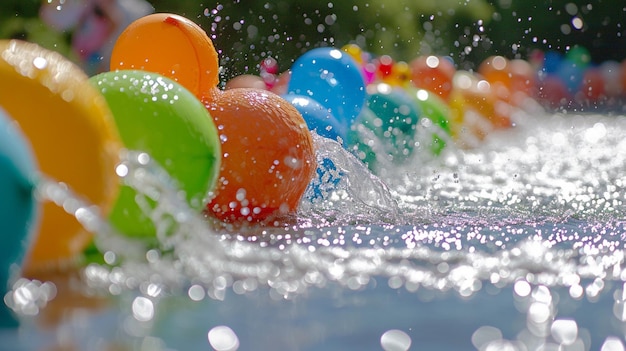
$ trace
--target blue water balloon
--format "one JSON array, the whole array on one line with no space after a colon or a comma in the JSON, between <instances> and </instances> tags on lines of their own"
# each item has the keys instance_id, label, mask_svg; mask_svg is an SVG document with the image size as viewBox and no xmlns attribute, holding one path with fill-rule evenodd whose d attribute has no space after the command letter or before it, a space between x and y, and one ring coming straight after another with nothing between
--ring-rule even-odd
<instances>
[{"instance_id":1,"label":"blue water balloon","mask_svg":"<svg viewBox=\"0 0 626 351\"><path fill-rule=\"evenodd\" d=\"M549 51L544 54L543 66L542 71L548 74L555 74L559 69L563 58L561 54L555 51Z\"/></svg>"},{"instance_id":2,"label":"blue water balloon","mask_svg":"<svg viewBox=\"0 0 626 351\"><path fill-rule=\"evenodd\" d=\"M295 94L309 96L330 110L333 115L348 129L359 114L365 102L366 95L364 78L359 65L347 52L334 48L317 48L309 51L297 59L292 68L292 72L287 92Z\"/></svg>"},{"instance_id":3,"label":"blue water balloon","mask_svg":"<svg viewBox=\"0 0 626 351\"><path fill-rule=\"evenodd\" d=\"M558 77L564 82L570 94L572 94L577 92L582 84L584 76L584 69L582 68L576 63L568 59L564 59L561 63L556 75Z\"/></svg>"},{"instance_id":4,"label":"blue water balloon","mask_svg":"<svg viewBox=\"0 0 626 351\"><path fill-rule=\"evenodd\" d=\"M37 202L34 195L36 171L35 160L29 144L13 120L8 117L4 111L0 108L0 223L2 230L0 230L0 297L5 295L16 272L15 268L20 265L29 245L29 237L34 228L36 220ZM3 303L0 307L0 328L12 327L16 325L16 321L6 306Z\"/></svg>"},{"instance_id":5,"label":"blue water balloon","mask_svg":"<svg viewBox=\"0 0 626 351\"><path fill-rule=\"evenodd\" d=\"M345 176L344 171L336 166L335 162L330 158L324 157L320 159L318 157L318 162L315 176L314 176L305 193L305 197L311 201L318 201L326 199L338 186L341 181Z\"/></svg>"},{"instance_id":6,"label":"blue water balloon","mask_svg":"<svg viewBox=\"0 0 626 351\"><path fill-rule=\"evenodd\" d=\"M300 112L308 126L309 130L315 131L319 135L342 143L346 138L346 127L336 119L334 115L329 110L318 102L311 98L303 95L287 94L282 96L285 100L289 102Z\"/></svg>"}]
</instances>

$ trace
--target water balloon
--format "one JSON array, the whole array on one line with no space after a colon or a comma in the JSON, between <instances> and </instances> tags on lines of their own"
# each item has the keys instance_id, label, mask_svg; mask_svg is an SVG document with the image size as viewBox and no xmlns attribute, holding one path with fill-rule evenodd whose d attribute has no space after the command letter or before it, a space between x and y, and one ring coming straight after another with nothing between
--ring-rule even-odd
<instances>
[{"instance_id":1,"label":"water balloon","mask_svg":"<svg viewBox=\"0 0 626 351\"><path fill-rule=\"evenodd\" d=\"M507 87L510 87L511 80L512 78L510 74L510 63L508 59L502 56L491 56L486 59L482 61L478 68L478 72L481 76L492 84L497 82L503 84Z\"/></svg>"},{"instance_id":2,"label":"water balloon","mask_svg":"<svg viewBox=\"0 0 626 351\"><path fill-rule=\"evenodd\" d=\"M591 55L588 49L584 47L579 45L575 45L567 51L565 55L565 59L573 63L579 68L583 70L587 68L591 62Z\"/></svg>"},{"instance_id":3,"label":"water balloon","mask_svg":"<svg viewBox=\"0 0 626 351\"><path fill-rule=\"evenodd\" d=\"M375 61L377 66L377 78L382 81L387 80L392 73L393 67L395 63L392 57L388 55L382 55Z\"/></svg>"},{"instance_id":4,"label":"water balloon","mask_svg":"<svg viewBox=\"0 0 626 351\"><path fill-rule=\"evenodd\" d=\"M519 59L509 60L501 56L491 56L482 62L478 69L478 73L486 80L490 83L495 93L515 105L521 105L527 97L531 96L535 85L535 78L536 72L527 61Z\"/></svg>"},{"instance_id":5,"label":"water balloon","mask_svg":"<svg viewBox=\"0 0 626 351\"><path fill-rule=\"evenodd\" d=\"M415 143L416 126L421 114L417 106L405 91L398 87L394 87L385 83L376 83L368 86L367 90L368 94L367 107L373 114L373 116L367 112L361 116L355 123L349 146L353 151L357 150L356 155L361 159L374 171L377 166L376 157L387 157L392 163L400 164L412 154ZM364 138L363 132L371 132L376 140L366 137ZM368 151L372 144L380 144L374 147L379 149ZM370 131L363 130L363 126Z\"/></svg>"},{"instance_id":6,"label":"water balloon","mask_svg":"<svg viewBox=\"0 0 626 351\"><path fill-rule=\"evenodd\" d=\"M336 141L343 142L346 138L346 129L332 114L327 107L326 108L313 99L304 95L288 94L282 96L285 100L289 102L300 112L308 126L309 130L314 131L319 135Z\"/></svg>"},{"instance_id":7,"label":"water balloon","mask_svg":"<svg viewBox=\"0 0 626 351\"><path fill-rule=\"evenodd\" d=\"M542 72L549 74L554 74L558 71L562 61L563 61L563 56L559 53L555 51L549 51L544 54L543 59L543 63Z\"/></svg>"},{"instance_id":8,"label":"water balloon","mask_svg":"<svg viewBox=\"0 0 626 351\"><path fill-rule=\"evenodd\" d=\"M21 265L24 256L30 244L31 235L36 227L36 219L39 206L35 197L35 185L37 174L36 162L29 143L17 126L0 108L0 195L0 223L2 223L2 234L0 238L0 297L5 295L11 282L15 277L14 267ZM0 327L14 325L15 320L7 310L3 303L0 307Z\"/></svg>"},{"instance_id":9,"label":"water balloon","mask_svg":"<svg viewBox=\"0 0 626 351\"><path fill-rule=\"evenodd\" d=\"M345 172L340 168L338 168L333 160L328 157L324 157L319 160L315 174L305 193L306 197L311 201L317 201L325 199L334 191L345 176Z\"/></svg>"},{"instance_id":10,"label":"water balloon","mask_svg":"<svg viewBox=\"0 0 626 351\"><path fill-rule=\"evenodd\" d=\"M440 155L447 145L447 140L450 139L451 132L450 125L450 111L447 105L436 93L430 92L424 89L406 88L406 91L421 111L420 124L426 135L423 141L426 145L430 153L434 155Z\"/></svg>"},{"instance_id":11,"label":"water balloon","mask_svg":"<svg viewBox=\"0 0 626 351\"><path fill-rule=\"evenodd\" d=\"M279 74L278 74L274 83L270 90L274 93L278 95L282 95L286 94L288 90L288 86L291 76L291 72L292 71L288 70Z\"/></svg>"},{"instance_id":12,"label":"water balloon","mask_svg":"<svg viewBox=\"0 0 626 351\"><path fill-rule=\"evenodd\" d=\"M392 66L391 71L385 82L393 86L406 87L410 85L411 74L409 65L403 61L395 62Z\"/></svg>"},{"instance_id":13,"label":"water balloon","mask_svg":"<svg viewBox=\"0 0 626 351\"><path fill-rule=\"evenodd\" d=\"M607 97L612 98L618 97L622 92L622 88L620 80L621 67L619 62L612 60L603 62L598 68L605 83L604 87Z\"/></svg>"},{"instance_id":14,"label":"water balloon","mask_svg":"<svg viewBox=\"0 0 626 351\"><path fill-rule=\"evenodd\" d=\"M239 75L227 81L224 88L226 89L243 88L268 89L264 80L259 76L248 74L242 74L244 75Z\"/></svg>"},{"instance_id":15,"label":"water balloon","mask_svg":"<svg viewBox=\"0 0 626 351\"><path fill-rule=\"evenodd\" d=\"M585 69L580 88L580 90L576 96L578 101L589 104L596 104L607 97L606 82L601 70L596 67Z\"/></svg>"},{"instance_id":16,"label":"water balloon","mask_svg":"<svg viewBox=\"0 0 626 351\"><path fill-rule=\"evenodd\" d=\"M298 58L292 67L292 71L287 92L311 97L330 110L333 115L347 127L351 125L358 115L365 101L365 83L358 63L348 54L342 50L325 47L311 50Z\"/></svg>"},{"instance_id":17,"label":"water balloon","mask_svg":"<svg viewBox=\"0 0 626 351\"><path fill-rule=\"evenodd\" d=\"M578 91L582 84L584 73L584 68L581 67L576 63L568 59L564 59L561 63L555 75L560 78L565 84L570 94L574 94Z\"/></svg>"},{"instance_id":18,"label":"water balloon","mask_svg":"<svg viewBox=\"0 0 626 351\"><path fill-rule=\"evenodd\" d=\"M480 80L471 73L466 71L458 71L455 75L453 82L454 87L449 100L449 105L451 112L451 117L452 135L458 142L461 147L472 147L476 146L476 141L482 140L494 130L510 128L512 124L510 117L511 109L509 104L500 100L498 96L494 94L490 84L484 80Z\"/></svg>"},{"instance_id":19,"label":"water balloon","mask_svg":"<svg viewBox=\"0 0 626 351\"><path fill-rule=\"evenodd\" d=\"M560 107L567 106L569 102L571 102L572 97L565 84L561 79L554 75L547 75L537 82L536 92L534 97L543 105L553 109Z\"/></svg>"},{"instance_id":20,"label":"water balloon","mask_svg":"<svg viewBox=\"0 0 626 351\"><path fill-rule=\"evenodd\" d=\"M102 73L90 79L91 83L103 94L112 112L122 140L127 149L145 152L169 173L183 192L192 208L202 209L208 194L215 184L221 158L220 147L216 128L204 105L190 92L181 85L168 78L152 72L123 70ZM154 224L135 202L136 191L129 187L124 186L109 218L115 227L126 235L142 237L154 237L156 230Z\"/></svg>"},{"instance_id":21,"label":"water balloon","mask_svg":"<svg viewBox=\"0 0 626 351\"><path fill-rule=\"evenodd\" d=\"M342 47L342 50L349 54L359 65L363 65L364 61L363 54L361 47L355 44L347 44Z\"/></svg>"},{"instance_id":22,"label":"water balloon","mask_svg":"<svg viewBox=\"0 0 626 351\"><path fill-rule=\"evenodd\" d=\"M33 44L16 40L0 41L0 104L17 123L29 140L42 173L49 177L65 184L76 193L98 206L103 213L107 214L117 196L118 182L115 172L121 146L110 111L100 93L90 85L88 78L79 68L62 56ZM91 240L92 234L87 232L72 215L67 214L63 208L50 202L43 204L40 228L25 264L28 274L56 268L74 261Z\"/></svg>"},{"instance_id":23,"label":"water balloon","mask_svg":"<svg viewBox=\"0 0 626 351\"><path fill-rule=\"evenodd\" d=\"M452 82L456 69L451 61L446 58L432 55L430 56L421 56L410 62L411 78L411 82L415 87L425 89L435 93L445 100L447 100L452 89Z\"/></svg>"},{"instance_id":24,"label":"water balloon","mask_svg":"<svg viewBox=\"0 0 626 351\"><path fill-rule=\"evenodd\" d=\"M379 136L381 132L375 133L378 131L378 127L382 125L382 120L379 119L374 112L366 106L362 110L357 119L348 133L347 148L372 171L376 171L379 164L378 158L386 157L386 152L383 148L382 142Z\"/></svg>"},{"instance_id":25,"label":"water balloon","mask_svg":"<svg viewBox=\"0 0 626 351\"><path fill-rule=\"evenodd\" d=\"M277 77L279 73L279 68L277 60L271 57L266 57L268 58L263 59L259 65L260 74L259 74L265 84L265 89L271 90L276 82L277 81Z\"/></svg>"},{"instance_id":26,"label":"water balloon","mask_svg":"<svg viewBox=\"0 0 626 351\"><path fill-rule=\"evenodd\" d=\"M277 95L268 91L242 88L216 93L207 106L219 131L223 156L215 195L207 206L207 212L220 220L232 222L257 222L294 212L315 171L316 165L313 142L305 121L295 107Z\"/></svg>"},{"instance_id":27,"label":"water balloon","mask_svg":"<svg viewBox=\"0 0 626 351\"><path fill-rule=\"evenodd\" d=\"M118 38L112 51L110 69L115 70L143 70L159 73L178 82L199 98L206 92L216 88L219 81L218 71L219 67L218 57L212 42L203 29L189 19L178 15L166 13L157 13L140 18L129 25Z\"/></svg>"}]
</instances>

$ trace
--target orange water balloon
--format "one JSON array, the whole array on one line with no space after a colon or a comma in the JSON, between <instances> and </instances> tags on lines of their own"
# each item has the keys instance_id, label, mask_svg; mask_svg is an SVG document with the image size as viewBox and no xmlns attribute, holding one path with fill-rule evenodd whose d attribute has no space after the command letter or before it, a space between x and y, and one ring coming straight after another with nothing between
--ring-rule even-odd
<instances>
[{"instance_id":1,"label":"orange water balloon","mask_svg":"<svg viewBox=\"0 0 626 351\"><path fill-rule=\"evenodd\" d=\"M216 87L219 82L219 65L218 56L211 40L203 29L189 19L178 15L165 13L158 13L143 17L130 24L122 33L117 40L112 53L110 70L143 70L158 73L176 81L185 87L199 98L206 92Z\"/></svg>"},{"instance_id":2,"label":"orange water balloon","mask_svg":"<svg viewBox=\"0 0 626 351\"><path fill-rule=\"evenodd\" d=\"M485 60L479 65L478 72L481 76L491 84L493 89L497 92L506 91L506 96L500 92L500 95L504 97L510 102L516 105L520 105L526 97L531 96L535 85L535 71L527 61L519 59L509 60L501 56L491 56Z\"/></svg>"},{"instance_id":3,"label":"orange water balloon","mask_svg":"<svg viewBox=\"0 0 626 351\"><path fill-rule=\"evenodd\" d=\"M40 169L43 174L67 185L73 191L99 207L106 214L110 209L117 196L119 183L115 171L121 146L111 114L103 97L89 82L85 73L64 57L33 44L16 40L0 41L0 104L17 122L31 144ZM68 211L74 211L71 201L64 203L65 209L51 202L44 203L40 228L25 264L25 269L28 273L57 268L74 260L85 248L92 237Z\"/></svg>"},{"instance_id":4,"label":"orange water balloon","mask_svg":"<svg viewBox=\"0 0 626 351\"><path fill-rule=\"evenodd\" d=\"M488 82L492 83L496 83L496 82L504 84L507 88L510 87L510 83L512 78L510 73L509 60L502 56L490 56L479 65L477 72L485 78Z\"/></svg>"},{"instance_id":5,"label":"orange water balloon","mask_svg":"<svg viewBox=\"0 0 626 351\"><path fill-rule=\"evenodd\" d=\"M445 58L431 55L432 56L421 56L415 59L409 64L411 72L411 82L415 87L427 90L435 93L445 100L448 99L452 90L452 82L456 69L451 61Z\"/></svg>"},{"instance_id":6,"label":"orange water balloon","mask_svg":"<svg viewBox=\"0 0 626 351\"><path fill-rule=\"evenodd\" d=\"M312 138L305 122L301 115L290 103L273 93L264 90L241 88L217 92L209 98L207 106L220 134L223 157L215 195L207 206L207 211L219 219L229 222L249 221L256 222L295 211L316 169L315 154Z\"/></svg>"},{"instance_id":7,"label":"orange water balloon","mask_svg":"<svg viewBox=\"0 0 626 351\"><path fill-rule=\"evenodd\" d=\"M232 78L226 82L225 87L226 90L230 89L239 88L252 88L264 90L267 90L267 86L264 80L260 76L248 74L243 74Z\"/></svg>"},{"instance_id":8,"label":"orange water balloon","mask_svg":"<svg viewBox=\"0 0 626 351\"><path fill-rule=\"evenodd\" d=\"M527 96L532 96L533 90L535 89L536 83L537 78L536 77L537 73L533 67L528 61L521 59L514 59L510 61L511 82L510 89L514 92L520 92Z\"/></svg>"},{"instance_id":9,"label":"orange water balloon","mask_svg":"<svg viewBox=\"0 0 626 351\"><path fill-rule=\"evenodd\" d=\"M471 73L464 71L458 71L455 76L453 83L454 87L451 93L449 104L451 111L452 119L451 123L453 136L459 143L463 147L472 147L483 139L494 130L510 128L513 125L511 119L511 106L496 95L487 81L478 79Z\"/></svg>"}]
</instances>

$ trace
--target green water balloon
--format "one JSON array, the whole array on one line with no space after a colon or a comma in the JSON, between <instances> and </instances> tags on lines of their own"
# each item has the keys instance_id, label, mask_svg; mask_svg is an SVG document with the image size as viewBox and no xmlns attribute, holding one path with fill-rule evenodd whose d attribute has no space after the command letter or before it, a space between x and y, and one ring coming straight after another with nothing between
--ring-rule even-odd
<instances>
[{"instance_id":1,"label":"green water balloon","mask_svg":"<svg viewBox=\"0 0 626 351\"><path fill-rule=\"evenodd\" d=\"M140 71L112 71L99 74L90 79L93 85L97 87L104 96L112 112L123 143L127 149L145 152L171 176L180 190L184 191L187 200L191 207L198 210L203 209L209 193L215 185L221 162L221 149L217 130L209 113L205 107L192 93L176 82L159 74ZM128 236L148 238L155 236L157 229L151 218L141 209L136 200L137 191L128 186L123 186L117 201L109 217L114 227Z\"/></svg>"},{"instance_id":2,"label":"green water balloon","mask_svg":"<svg viewBox=\"0 0 626 351\"><path fill-rule=\"evenodd\" d=\"M424 130L426 147L429 152L436 156L440 155L447 145L447 141L450 140L451 133L450 122L450 111L444 100L439 97L438 95L423 89L419 89L408 87L405 90L415 103L421 109L421 126ZM425 123L427 119L429 122Z\"/></svg>"}]
</instances>

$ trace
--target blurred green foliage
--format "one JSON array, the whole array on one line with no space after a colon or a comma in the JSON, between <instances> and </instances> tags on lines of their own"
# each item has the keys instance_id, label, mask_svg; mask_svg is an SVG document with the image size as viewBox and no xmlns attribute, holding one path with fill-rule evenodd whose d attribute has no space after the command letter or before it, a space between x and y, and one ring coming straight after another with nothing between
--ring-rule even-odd
<instances>
[{"instance_id":1,"label":"blurred green foliage","mask_svg":"<svg viewBox=\"0 0 626 351\"><path fill-rule=\"evenodd\" d=\"M35 42L46 48L60 52L67 56L72 56L69 47L69 33L58 33L49 29L38 17L38 11L40 6L41 0L3 0L0 4L0 38L20 39Z\"/></svg>"},{"instance_id":2,"label":"blurred green foliage","mask_svg":"<svg viewBox=\"0 0 626 351\"><path fill-rule=\"evenodd\" d=\"M492 20L486 31L487 36L493 43L492 47L494 51L510 56L514 52L524 56L533 48L558 51L563 53L576 45L583 46L590 50L593 62L598 63L608 60L616 60L620 61L626 58L626 5L625 1L605 0L573 0L569 1L549 0L526 0L522 1L506 0L488 0L497 9L492 16Z\"/></svg>"},{"instance_id":3,"label":"blurred green foliage","mask_svg":"<svg viewBox=\"0 0 626 351\"><path fill-rule=\"evenodd\" d=\"M227 0L207 3L196 0L151 0L157 12L174 12L194 20L212 37L222 60L224 79L246 72L257 72L259 62L268 55L277 59L281 68L286 69L305 51L318 46L341 46L353 42L375 55L388 54L397 59L406 61L423 54L450 55L462 68L471 69L489 55L498 54L510 57L526 57L533 48L566 52L572 45L582 45L590 49L594 62L610 59L621 60L626 57L626 8L622 1L608 0L526 0L522 1L504 0L344 0L340 1L322 0L297 1L289 0L258 1L246 0ZM37 19L38 0L4 0L0 5L0 37L16 37L41 43L45 46L67 53L67 43L71 33L56 33L44 29Z\"/></svg>"},{"instance_id":4,"label":"blurred green foliage","mask_svg":"<svg viewBox=\"0 0 626 351\"><path fill-rule=\"evenodd\" d=\"M216 48L221 51L226 78L235 74L257 70L257 65L266 55L278 59L280 67L289 67L295 58L314 47L323 46L342 46L348 43L355 43L375 55L387 54L400 60L408 60L420 54L436 53L464 58L458 55L462 52L454 43L468 26L473 26L480 18L490 18L494 8L484 0L461 1L457 0L423 0L417 1L395 0L344 0L337 2L315 0L303 1L223 1L210 6L201 5L194 1L181 1L176 3L154 0L153 4L158 11L170 11L183 14L199 23L213 38Z\"/></svg>"}]
</instances>

